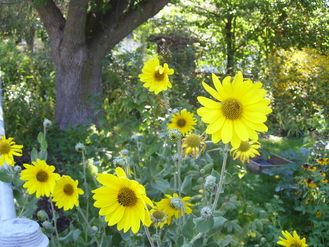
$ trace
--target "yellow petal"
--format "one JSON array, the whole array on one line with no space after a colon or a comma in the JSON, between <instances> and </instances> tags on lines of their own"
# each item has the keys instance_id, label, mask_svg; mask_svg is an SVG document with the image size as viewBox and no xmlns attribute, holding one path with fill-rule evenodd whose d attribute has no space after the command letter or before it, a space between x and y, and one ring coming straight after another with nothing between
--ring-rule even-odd
<instances>
[{"instance_id":1,"label":"yellow petal","mask_svg":"<svg viewBox=\"0 0 329 247\"><path fill-rule=\"evenodd\" d=\"M221 105L220 103L205 97L201 96L197 97L197 99L200 103L202 105L206 107L207 108L214 109L218 109L222 106Z\"/></svg>"}]
</instances>

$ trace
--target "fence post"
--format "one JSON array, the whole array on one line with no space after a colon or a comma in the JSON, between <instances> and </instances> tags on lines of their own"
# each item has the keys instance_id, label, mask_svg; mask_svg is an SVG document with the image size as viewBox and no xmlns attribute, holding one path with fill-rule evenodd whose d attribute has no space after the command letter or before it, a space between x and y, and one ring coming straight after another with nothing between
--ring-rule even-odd
<instances>
[{"instance_id":1,"label":"fence post","mask_svg":"<svg viewBox=\"0 0 329 247\"><path fill-rule=\"evenodd\" d=\"M42 233L39 225L37 222L24 218L16 218L16 215L12 188L10 183L5 183L0 180L0 247L47 247L49 242L48 238ZM2 102L1 77L1 70L0 72L0 136L5 135ZM0 169L8 169L8 165L0 166Z\"/></svg>"}]
</instances>

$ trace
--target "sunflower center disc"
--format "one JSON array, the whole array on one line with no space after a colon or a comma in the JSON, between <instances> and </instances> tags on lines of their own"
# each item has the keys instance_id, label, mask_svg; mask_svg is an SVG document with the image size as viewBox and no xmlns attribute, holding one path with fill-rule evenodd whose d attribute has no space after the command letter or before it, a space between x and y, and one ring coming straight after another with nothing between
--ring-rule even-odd
<instances>
[{"instance_id":1,"label":"sunflower center disc","mask_svg":"<svg viewBox=\"0 0 329 247\"><path fill-rule=\"evenodd\" d=\"M162 81L164 79L165 75L165 73L160 73L159 70L160 69L156 70L156 72L154 74L154 78L158 81Z\"/></svg>"},{"instance_id":2,"label":"sunflower center disc","mask_svg":"<svg viewBox=\"0 0 329 247\"><path fill-rule=\"evenodd\" d=\"M182 128L183 127L186 125L186 120L181 118L179 119L178 119L176 123L177 123L177 126Z\"/></svg>"},{"instance_id":3,"label":"sunflower center disc","mask_svg":"<svg viewBox=\"0 0 329 247\"><path fill-rule=\"evenodd\" d=\"M239 151L244 152L250 149L250 144L247 142L243 141L241 143L240 142Z\"/></svg>"},{"instance_id":4,"label":"sunflower center disc","mask_svg":"<svg viewBox=\"0 0 329 247\"><path fill-rule=\"evenodd\" d=\"M234 120L240 118L242 112L242 108L241 104L238 100L234 99L228 99L222 102L222 111L225 117L231 120Z\"/></svg>"},{"instance_id":5,"label":"sunflower center disc","mask_svg":"<svg viewBox=\"0 0 329 247\"><path fill-rule=\"evenodd\" d=\"M70 196L71 195L74 193L74 189L72 185L71 184L67 184L65 185L63 190L65 194Z\"/></svg>"},{"instance_id":6,"label":"sunflower center disc","mask_svg":"<svg viewBox=\"0 0 329 247\"><path fill-rule=\"evenodd\" d=\"M36 175L37 180L40 182L46 182L48 179L48 174L44 171L39 171Z\"/></svg>"},{"instance_id":7,"label":"sunflower center disc","mask_svg":"<svg viewBox=\"0 0 329 247\"><path fill-rule=\"evenodd\" d=\"M127 207L136 205L137 199L136 195L134 191L128 188L125 187L120 190L117 199L118 197L118 201L121 205Z\"/></svg>"},{"instance_id":8,"label":"sunflower center disc","mask_svg":"<svg viewBox=\"0 0 329 247\"><path fill-rule=\"evenodd\" d=\"M201 143L201 139L198 135L192 134L190 134L190 135L186 137L185 141L188 146L191 147L199 147L200 143Z\"/></svg>"},{"instance_id":9,"label":"sunflower center disc","mask_svg":"<svg viewBox=\"0 0 329 247\"><path fill-rule=\"evenodd\" d=\"M5 154L9 153L10 149L10 144L6 142L2 141L0 141L0 154Z\"/></svg>"}]
</instances>

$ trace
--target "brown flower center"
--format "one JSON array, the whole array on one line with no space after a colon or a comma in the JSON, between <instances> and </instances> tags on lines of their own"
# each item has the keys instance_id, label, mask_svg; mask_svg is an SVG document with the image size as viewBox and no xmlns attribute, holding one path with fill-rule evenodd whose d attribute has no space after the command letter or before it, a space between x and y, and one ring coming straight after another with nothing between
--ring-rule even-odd
<instances>
[{"instance_id":1,"label":"brown flower center","mask_svg":"<svg viewBox=\"0 0 329 247\"><path fill-rule=\"evenodd\" d=\"M135 192L129 188L125 187L124 187L121 189L120 190L117 198L119 203L123 206L127 207L134 206L137 202L137 198Z\"/></svg>"},{"instance_id":2,"label":"brown flower center","mask_svg":"<svg viewBox=\"0 0 329 247\"><path fill-rule=\"evenodd\" d=\"M186 120L182 118L181 118L179 119L178 119L176 123L178 127L182 128L183 127L186 125Z\"/></svg>"},{"instance_id":3,"label":"brown flower center","mask_svg":"<svg viewBox=\"0 0 329 247\"><path fill-rule=\"evenodd\" d=\"M193 134L188 135L185 139L185 143L190 147L194 147L192 148L199 147L201 143L201 139L200 136Z\"/></svg>"},{"instance_id":4,"label":"brown flower center","mask_svg":"<svg viewBox=\"0 0 329 247\"><path fill-rule=\"evenodd\" d=\"M242 113L242 108L241 104L238 100L234 99L228 99L222 102L222 109L223 115L227 118L231 120L234 120L240 118Z\"/></svg>"},{"instance_id":5,"label":"brown flower center","mask_svg":"<svg viewBox=\"0 0 329 247\"><path fill-rule=\"evenodd\" d=\"M9 152L11 148L10 144L4 141L0 141L0 154L5 154L9 153Z\"/></svg>"},{"instance_id":6,"label":"brown flower center","mask_svg":"<svg viewBox=\"0 0 329 247\"><path fill-rule=\"evenodd\" d=\"M65 194L70 196L73 195L74 191L74 189L72 185L71 184L67 184L65 185L63 190Z\"/></svg>"},{"instance_id":7,"label":"brown flower center","mask_svg":"<svg viewBox=\"0 0 329 247\"><path fill-rule=\"evenodd\" d=\"M243 140L240 144L239 149L238 147L239 151L244 152L248 151L250 148L250 144L248 142L244 141Z\"/></svg>"},{"instance_id":8,"label":"brown flower center","mask_svg":"<svg viewBox=\"0 0 329 247\"><path fill-rule=\"evenodd\" d=\"M162 74L159 70L161 69L163 68L159 68L159 69L158 68L154 74L154 79L158 81L160 81L164 80L165 76L165 74L162 70Z\"/></svg>"},{"instance_id":9,"label":"brown flower center","mask_svg":"<svg viewBox=\"0 0 329 247\"><path fill-rule=\"evenodd\" d=\"M49 178L48 173L42 170L40 171L36 174L37 181L38 180L40 182L46 182L48 179Z\"/></svg>"}]
</instances>

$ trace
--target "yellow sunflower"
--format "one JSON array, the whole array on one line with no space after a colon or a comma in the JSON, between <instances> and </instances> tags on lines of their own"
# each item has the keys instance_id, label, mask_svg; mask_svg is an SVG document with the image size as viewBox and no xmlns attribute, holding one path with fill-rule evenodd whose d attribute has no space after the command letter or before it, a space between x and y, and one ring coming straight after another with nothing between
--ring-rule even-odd
<instances>
[{"instance_id":1,"label":"yellow sunflower","mask_svg":"<svg viewBox=\"0 0 329 247\"><path fill-rule=\"evenodd\" d=\"M197 98L203 107L199 108L197 112L201 117L202 121L209 125L208 126L205 132L212 135L212 140L215 144L221 140L226 144L230 142L233 148L238 148L242 140L243 141L247 141L250 139L254 141L258 140L258 136L257 132L265 132L268 130L266 125L264 123L267 119L267 114L271 113L271 108L269 107L270 101L265 98L266 92L262 87L262 83L258 82L254 83L250 80L244 80L241 72L238 72L232 82L230 76L225 77L222 83L219 80L215 74L212 74L212 78L215 89L204 82L202 83L205 90L217 101L204 97L200 96Z\"/></svg>"},{"instance_id":2,"label":"yellow sunflower","mask_svg":"<svg viewBox=\"0 0 329 247\"><path fill-rule=\"evenodd\" d=\"M194 134L190 134L183 138L182 143L183 152L185 156L191 155L192 156L195 158L198 158L201 153L205 150L206 146L205 140L202 136Z\"/></svg>"},{"instance_id":3,"label":"yellow sunflower","mask_svg":"<svg viewBox=\"0 0 329 247\"><path fill-rule=\"evenodd\" d=\"M15 164L14 157L15 156L22 156L22 150L23 146L21 145L17 145L14 140L14 139L10 137L7 140L5 136L1 136L0 143L0 167L4 165L5 164L13 166Z\"/></svg>"},{"instance_id":4,"label":"yellow sunflower","mask_svg":"<svg viewBox=\"0 0 329 247\"><path fill-rule=\"evenodd\" d=\"M172 195L164 195L167 197L163 199L156 203L158 209L166 213L167 215L167 219L166 223L170 225L174 216L177 219L182 216L186 214L190 214L192 213L192 209L191 208L192 204L189 201L191 197L185 197L183 198L179 197L177 193L175 193L171 196Z\"/></svg>"},{"instance_id":5,"label":"yellow sunflower","mask_svg":"<svg viewBox=\"0 0 329 247\"><path fill-rule=\"evenodd\" d=\"M249 141L242 141L237 149L233 148L231 150L231 154L233 155L233 159L236 160L236 159L240 159L242 163L249 162L250 159L260 155L257 149L261 148L260 147L260 144L257 142Z\"/></svg>"},{"instance_id":6,"label":"yellow sunflower","mask_svg":"<svg viewBox=\"0 0 329 247\"><path fill-rule=\"evenodd\" d=\"M26 188L28 193L31 194L37 193L36 194L37 199L41 196L49 196L53 191L56 181L60 178L60 174L54 173L55 167L48 164L43 160L32 161L32 165L28 164L24 164L25 170L21 171L20 179L26 181L22 187Z\"/></svg>"},{"instance_id":7,"label":"yellow sunflower","mask_svg":"<svg viewBox=\"0 0 329 247\"><path fill-rule=\"evenodd\" d=\"M303 164L302 166L304 170L313 172L317 171L317 167L315 166L310 165L306 164Z\"/></svg>"},{"instance_id":8,"label":"yellow sunflower","mask_svg":"<svg viewBox=\"0 0 329 247\"><path fill-rule=\"evenodd\" d=\"M150 214L147 205L153 206L152 201L148 198L144 187L136 181L128 179L123 169L119 167L115 169L116 176L111 174L98 174L97 179L103 186L97 189L93 190L95 202L94 205L96 208L100 208L99 214L105 217L106 222L107 220L109 226L117 225L118 230L122 230L126 233L130 228L134 234L140 230L140 221L144 226L149 226L151 223Z\"/></svg>"},{"instance_id":9,"label":"yellow sunflower","mask_svg":"<svg viewBox=\"0 0 329 247\"><path fill-rule=\"evenodd\" d=\"M293 234L292 234L287 231L283 231L281 232L284 237L284 238L280 236L279 239L280 240L276 243L279 245L287 247L308 247L307 243L306 245L306 240L305 238L301 239L299 235L298 235L296 231L293 231Z\"/></svg>"},{"instance_id":10,"label":"yellow sunflower","mask_svg":"<svg viewBox=\"0 0 329 247\"><path fill-rule=\"evenodd\" d=\"M143 67L142 69L142 73L138 75L140 79L144 84L142 85L150 91L151 92L155 92L153 93L158 94L159 92L167 90L167 89L172 87L172 85L170 81L169 80L169 75L170 75L174 74L174 70L169 68L168 64L166 62L162 67L160 64L158 57L156 57L152 59L145 62Z\"/></svg>"},{"instance_id":11,"label":"yellow sunflower","mask_svg":"<svg viewBox=\"0 0 329 247\"><path fill-rule=\"evenodd\" d=\"M316 189L317 188L317 184L311 179L305 179L304 182L307 187L311 189Z\"/></svg>"},{"instance_id":12,"label":"yellow sunflower","mask_svg":"<svg viewBox=\"0 0 329 247\"><path fill-rule=\"evenodd\" d=\"M329 163L329 158L320 158L316 160L317 163L321 165L328 165Z\"/></svg>"},{"instance_id":13,"label":"yellow sunflower","mask_svg":"<svg viewBox=\"0 0 329 247\"><path fill-rule=\"evenodd\" d=\"M78 181L73 179L69 176L64 175L56 182L52 195L53 200L58 208L63 208L64 210L65 211L71 209L75 206L79 206L79 195L81 195L84 193L82 189L78 188Z\"/></svg>"},{"instance_id":14,"label":"yellow sunflower","mask_svg":"<svg viewBox=\"0 0 329 247\"><path fill-rule=\"evenodd\" d=\"M184 109L179 112L175 113L172 117L170 122L168 125L168 129L170 130L175 129L179 130L182 134L183 135L185 135L193 131L194 127L196 124L196 120L193 113L189 112L185 109Z\"/></svg>"}]
</instances>

